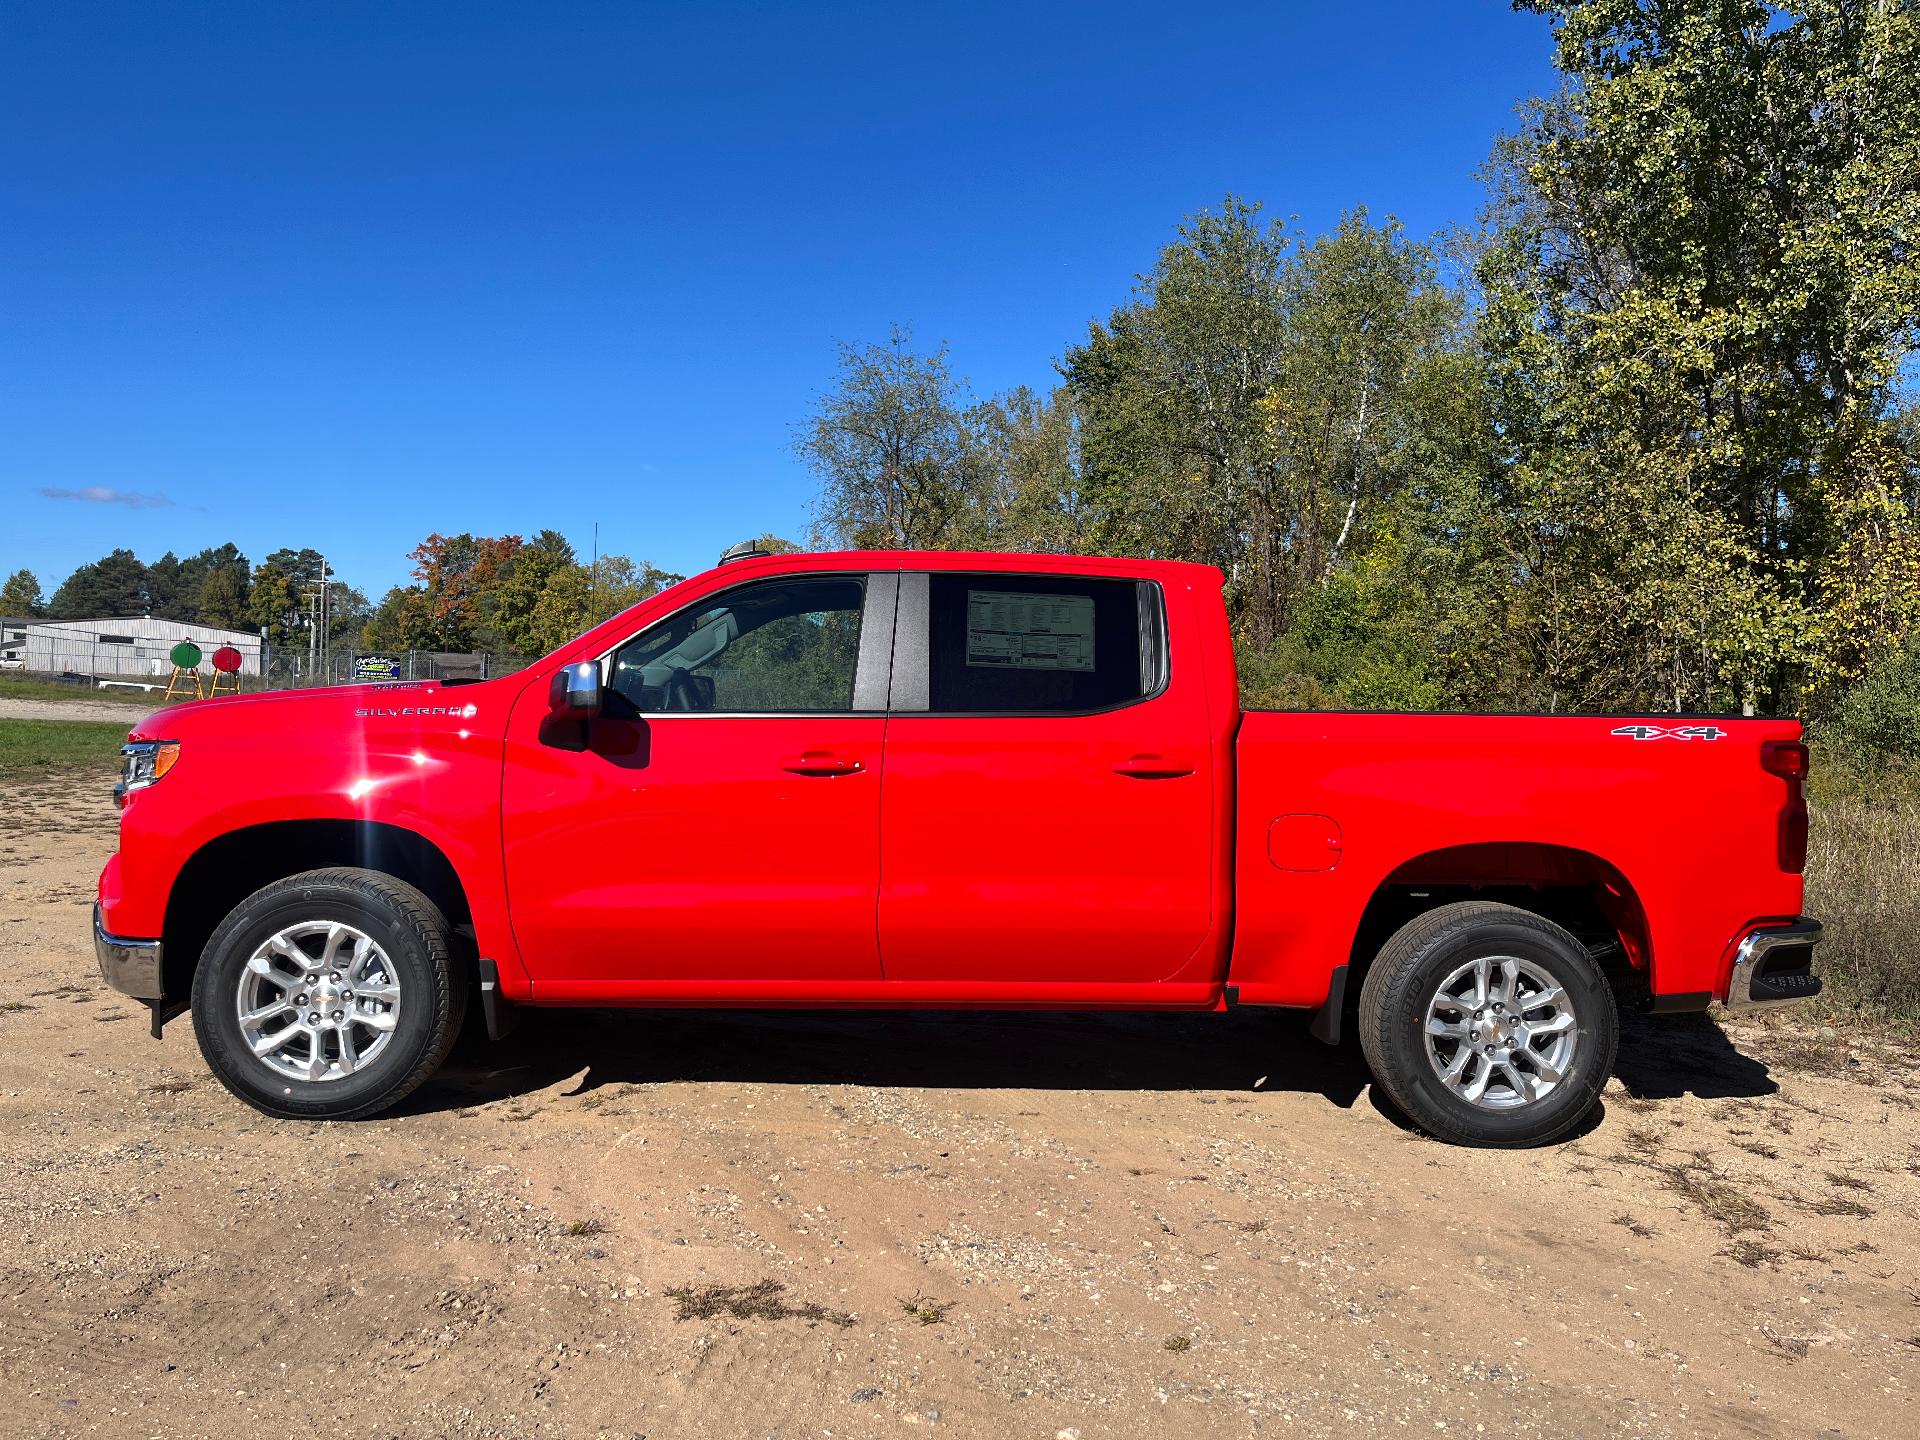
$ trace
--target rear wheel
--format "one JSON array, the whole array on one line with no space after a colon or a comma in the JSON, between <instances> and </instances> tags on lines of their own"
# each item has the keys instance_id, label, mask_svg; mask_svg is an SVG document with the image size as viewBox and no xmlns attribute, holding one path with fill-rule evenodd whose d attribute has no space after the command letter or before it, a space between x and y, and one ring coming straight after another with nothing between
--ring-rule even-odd
<instances>
[{"instance_id":1,"label":"rear wheel","mask_svg":"<svg viewBox=\"0 0 1920 1440\"><path fill-rule=\"evenodd\" d=\"M445 917L421 891L381 872L332 868L298 875L261 889L230 912L209 941L194 980L192 1006L197 1040L211 1069L234 1094L266 1113L289 1118L346 1119L373 1115L401 1101L439 1065L455 1040L466 1005L466 975L451 959Z\"/></svg>"},{"instance_id":2,"label":"rear wheel","mask_svg":"<svg viewBox=\"0 0 1920 1440\"><path fill-rule=\"evenodd\" d=\"M1617 1014L1611 988L1585 949L1565 929L1531 912L1489 902L1446 905L1415 918L1389 939L1370 967L1359 1004L1361 1043L1376 1080L1395 1104L1429 1133L1454 1143L1488 1146L1524 1146L1550 1142L1570 1132L1587 1115L1610 1073L1617 1044Z\"/></svg>"}]
</instances>

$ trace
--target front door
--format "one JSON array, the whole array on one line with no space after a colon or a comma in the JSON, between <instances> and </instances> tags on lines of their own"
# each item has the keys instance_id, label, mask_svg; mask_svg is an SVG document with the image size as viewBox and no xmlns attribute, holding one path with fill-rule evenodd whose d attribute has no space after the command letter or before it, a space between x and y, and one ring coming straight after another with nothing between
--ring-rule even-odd
<instances>
[{"instance_id":1,"label":"front door","mask_svg":"<svg viewBox=\"0 0 1920 1440\"><path fill-rule=\"evenodd\" d=\"M589 722L555 720L547 713L544 682L525 691L510 721L505 772L505 862L514 933L537 992L613 995L654 986L803 983L879 979L875 918L886 671L896 580L892 575L792 574L718 590L644 630L607 657L606 710Z\"/></svg>"},{"instance_id":2,"label":"front door","mask_svg":"<svg viewBox=\"0 0 1920 1440\"><path fill-rule=\"evenodd\" d=\"M1198 667L1168 676L1163 600L1156 585L1129 580L1052 575L934 573L902 576L893 699L882 800L881 953L888 980L1139 983L1169 979L1205 944L1212 925L1215 817L1208 726Z\"/></svg>"}]
</instances>

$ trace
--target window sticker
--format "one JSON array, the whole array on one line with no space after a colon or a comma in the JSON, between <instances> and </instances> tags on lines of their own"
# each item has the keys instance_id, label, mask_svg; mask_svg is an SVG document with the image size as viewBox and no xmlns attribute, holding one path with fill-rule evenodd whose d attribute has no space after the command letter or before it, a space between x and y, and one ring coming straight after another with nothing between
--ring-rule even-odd
<instances>
[{"instance_id":1,"label":"window sticker","mask_svg":"<svg viewBox=\"0 0 1920 1440\"><path fill-rule=\"evenodd\" d=\"M966 666L1091 672L1095 667L1094 632L1095 604L1092 596L968 590Z\"/></svg>"}]
</instances>

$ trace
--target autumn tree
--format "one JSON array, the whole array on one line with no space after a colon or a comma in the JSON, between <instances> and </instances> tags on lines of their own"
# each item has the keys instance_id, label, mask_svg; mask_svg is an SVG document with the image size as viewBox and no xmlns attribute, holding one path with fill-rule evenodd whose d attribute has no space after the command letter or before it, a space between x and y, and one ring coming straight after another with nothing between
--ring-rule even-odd
<instances>
[{"instance_id":1,"label":"autumn tree","mask_svg":"<svg viewBox=\"0 0 1920 1440\"><path fill-rule=\"evenodd\" d=\"M459 651L496 648L498 638L493 629L497 592L523 546L521 536L477 537L467 532L450 536L433 533L410 554L414 576L421 589L424 607L419 613L420 628L412 648Z\"/></svg>"}]
</instances>

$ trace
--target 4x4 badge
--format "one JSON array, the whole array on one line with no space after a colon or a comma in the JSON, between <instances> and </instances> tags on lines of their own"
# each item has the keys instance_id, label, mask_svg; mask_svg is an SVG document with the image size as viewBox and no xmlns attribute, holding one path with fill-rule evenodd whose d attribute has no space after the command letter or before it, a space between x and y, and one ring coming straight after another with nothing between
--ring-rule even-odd
<instances>
[{"instance_id":1,"label":"4x4 badge","mask_svg":"<svg viewBox=\"0 0 1920 1440\"><path fill-rule=\"evenodd\" d=\"M1654 740L1669 739L1690 740L1695 739L1716 740L1724 737L1729 733L1714 725L1693 725L1670 727L1642 724L1619 726L1609 733L1616 736L1624 736L1638 740Z\"/></svg>"}]
</instances>

